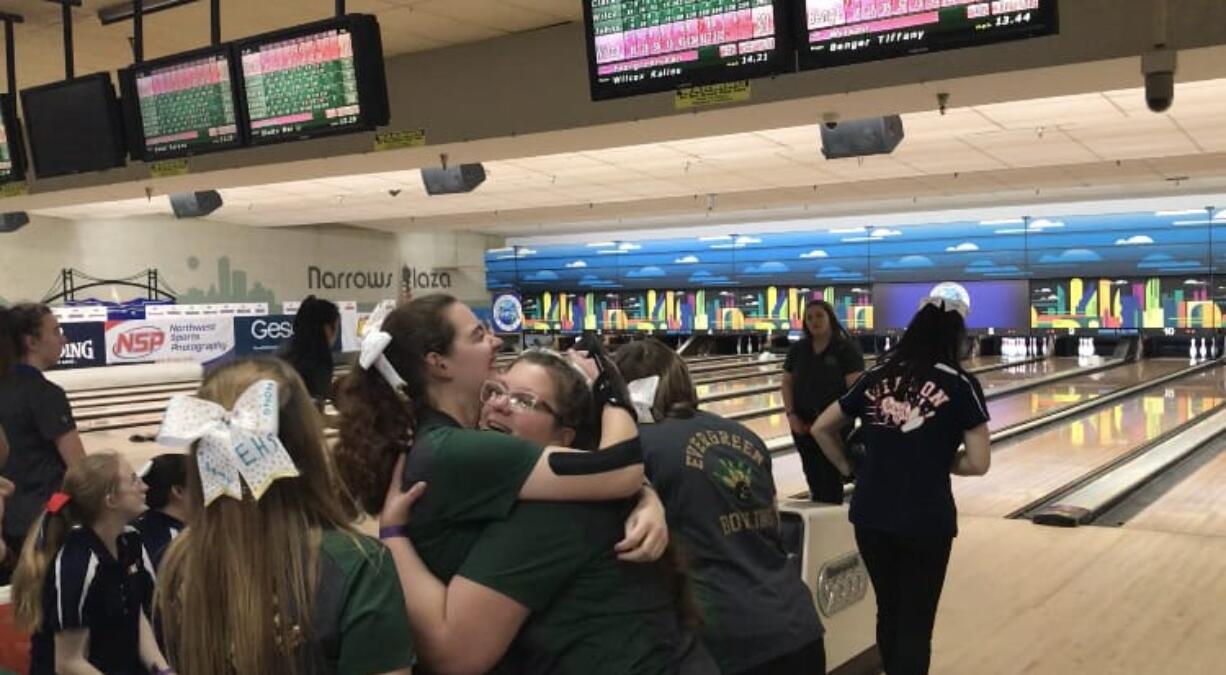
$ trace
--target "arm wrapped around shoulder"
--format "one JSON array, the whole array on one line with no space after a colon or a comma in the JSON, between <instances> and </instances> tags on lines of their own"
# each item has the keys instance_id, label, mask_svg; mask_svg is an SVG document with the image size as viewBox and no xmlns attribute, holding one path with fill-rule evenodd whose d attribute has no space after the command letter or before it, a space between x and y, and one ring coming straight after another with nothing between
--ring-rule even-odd
<instances>
[{"instance_id":1,"label":"arm wrapped around shoulder","mask_svg":"<svg viewBox=\"0 0 1226 675\"><path fill-rule=\"evenodd\" d=\"M618 469L643 463L643 450L638 436L615 444L598 452L567 451L550 453L548 457L550 468L556 474L561 476L588 475L610 472Z\"/></svg>"}]
</instances>

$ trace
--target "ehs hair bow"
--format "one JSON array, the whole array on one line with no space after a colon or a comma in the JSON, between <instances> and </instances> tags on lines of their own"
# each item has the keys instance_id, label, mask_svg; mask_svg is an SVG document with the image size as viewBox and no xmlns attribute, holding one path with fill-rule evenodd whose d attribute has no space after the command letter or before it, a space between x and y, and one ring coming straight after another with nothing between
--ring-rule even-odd
<instances>
[{"instance_id":1,"label":"ehs hair bow","mask_svg":"<svg viewBox=\"0 0 1226 675\"><path fill-rule=\"evenodd\" d=\"M395 390L399 391L407 385L383 353L392 340L392 336L381 330L381 326L392 308L387 305L382 304L375 309L367 320L358 362L361 369L369 371L372 365L376 370Z\"/></svg>"},{"instance_id":2,"label":"ehs hair bow","mask_svg":"<svg viewBox=\"0 0 1226 675\"><path fill-rule=\"evenodd\" d=\"M197 442L197 462L202 485L205 507L222 494L241 501L243 482L258 501L272 483L280 478L297 477L299 473L278 435L279 411L278 385L275 381L266 379L254 383L240 396L232 410L228 411L216 403L185 395L176 396L170 402L157 438L158 443L172 447L185 447Z\"/></svg>"}]
</instances>

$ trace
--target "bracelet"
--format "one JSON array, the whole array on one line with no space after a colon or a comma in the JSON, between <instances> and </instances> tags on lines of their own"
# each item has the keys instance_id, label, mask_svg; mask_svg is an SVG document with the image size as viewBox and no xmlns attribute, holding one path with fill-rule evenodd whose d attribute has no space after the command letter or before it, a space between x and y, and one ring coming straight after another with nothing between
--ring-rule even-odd
<instances>
[{"instance_id":1,"label":"bracelet","mask_svg":"<svg viewBox=\"0 0 1226 675\"><path fill-rule=\"evenodd\" d=\"M159 668L155 667L151 668L151 675L175 675L175 671L170 666L163 668Z\"/></svg>"},{"instance_id":2,"label":"bracelet","mask_svg":"<svg viewBox=\"0 0 1226 675\"><path fill-rule=\"evenodd\" d=\"M408 525L400 525L398 526L389 526L380 528L378 534L380 540L384 540L394 538L409 538Z\"/></svg>"}]
</instances>

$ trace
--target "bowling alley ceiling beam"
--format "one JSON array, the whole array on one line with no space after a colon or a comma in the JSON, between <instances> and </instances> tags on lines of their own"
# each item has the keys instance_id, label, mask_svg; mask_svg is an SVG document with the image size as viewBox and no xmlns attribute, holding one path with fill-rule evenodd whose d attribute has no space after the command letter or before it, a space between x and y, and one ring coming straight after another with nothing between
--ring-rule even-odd
<instances>
[{"instance_id":1,"label":"bowling alley ceiling beam","mask_svg":"<svg viewBox=\"0 0 1226 675\"><path fill-rule=\"evenodd\" d=\"M944 52L752 81L753 103L695 113L676 112L671 93L598 103L589 101L582 26L569 24L487 41L390 58L387 65L393 115L389 130L424 130L429 146L371 154L372 135L363 134L241 150L193 158L189 176L150 181L147 168L137 163L104 173L36 181L29 196L13 198L12 207L29 209L146 197L146 187L155 195L416 168L432 165L443 151L456 163L489 161L692 138L816 123L824 112L836 111L844 118L933 110L939 93L950 93L951 108L1136 87L1140 82L1139 56L1152 47L1151 13L1138 8L1147 3L1113 0L1083 0L1061 4L1061 35L967 50ZM1180 50L1180 81L1226 78L1226 39L1219 27L1226 24L1226 3L1181 3L1170 19L1168 48Z\"/></svg>"}]
</instances>

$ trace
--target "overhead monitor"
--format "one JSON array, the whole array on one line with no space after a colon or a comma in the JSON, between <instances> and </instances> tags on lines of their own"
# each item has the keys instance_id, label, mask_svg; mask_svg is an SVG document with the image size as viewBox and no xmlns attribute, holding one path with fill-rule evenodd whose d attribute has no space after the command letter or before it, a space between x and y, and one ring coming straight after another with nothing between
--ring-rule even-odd
<instances>
[{"instance_id":1,"label":"overhead monitor","mask_svg":"<svg viewBox=\"0 0 1226 675\"><path fill-rule=\"evenodd\" d=\"M584 0L585 20L592 100L601 100L671 90L688 86L724 83L794 71L794 59L790 46L787 0Z\"/></svg>"},{"instance_id":2,"label":"overhead monitor","mask_svg":"<svg viewBox=\"0 0 1226 675\"><path fill-rule=\"evenodd\" d=\"M0 184L20 181L25 179L25 161L24 142L14 96L10 94L0 95Z\"/></svg>"},{"instance_id":3,"label":"overhead monitor","mask_svg":"<svg viewBox=\"0 0 1226 675\"><path fill-rule=\"evenodd\" d=\"M243 144L236 87L237 78L230 46L224 45L134 65L120 72L120 83L129 133L130 153L136 159L159 160L239 147Z\"/></svg>"},{"instance_id":4,"label":"overhead monitor","mask_svg":"<svg viewBox=\"0 0 1226 675\"><path fill-rule=\"evenodd\" d=\"M120 107L109 73L99 73L39 86L21 91L22 104L34 169L39 178L97 171L123 166L125 162L126 148Z\"/></svg>"},{"instance_id":5,"label":"overhead monitor","mask_svg":"<svg viewBox=\"0 0 1226 675\"><path fill-rule=\"evenodd\" d=\"M379 25L374 16L354 14L237 41L235 48L241 65L242 84L251 143L261 144L373 129L388 122L389 106Z\"/></svg>"},{"instance_id":6,"label":"overhead monitor","mask_svg":"<svg viewBox=\"0 0 1226 675\"><path fill-rule=\"evenodd\" d=\"M797 21L800 34L799 44L799 64L802 69L830 67L955 48L968 47L1052 34L1058 31L1057 0L793 0L804 11Z\"/></svg>"}]
</instances>

